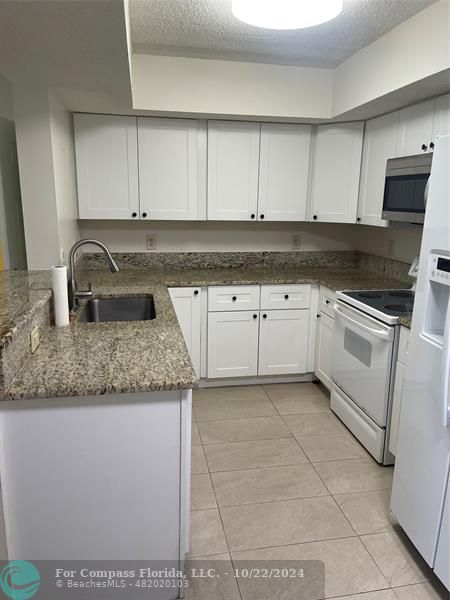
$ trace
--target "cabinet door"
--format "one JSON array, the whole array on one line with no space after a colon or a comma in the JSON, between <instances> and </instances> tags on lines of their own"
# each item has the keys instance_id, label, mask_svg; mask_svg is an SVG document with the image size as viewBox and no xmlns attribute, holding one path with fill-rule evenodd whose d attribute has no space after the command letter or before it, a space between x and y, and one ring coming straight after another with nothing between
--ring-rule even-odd
<instances>
[{"instance_id":1,"label":"cabinet door","mask_svg":"<svg viewBox=\"0 0 450 600\"><path fill-rule=\"evenodd\" d=\"M217 121L209 121L208 126L208 220L256 220L257 211L260 129L260 123L252 123Z\"/></svg>"},{"instance_id":2,"label":"cabinet door","mask_svg":"<svg viewBox=\"0 0 450 600\"><path fill-rule=\"evenodd\" d=\"M356 221L364 123L350 123L343 125L329 125L319 126L316 141L312 195L312 221L352 223Z\"/></svg>"},{"instance_id":3,"label":"cabinet door","mask_svg":"<svg viewBox=\"0 0 450 600\"><path fill-rule=\"evenodd\" d=\"M141 218L180 220L197 220L206 218L206 123L193 120L181 119L147 118L138 118L139 171L140 205Z\"/></svg>"},{"instance_id":4,"label":"cabinet door","mask_svg":"<svg viewBox=\"0 0 450 600\"><path fill-rule=\"evenodd\" d=\"M137 133L136 117L132 117L86 114L74 114L74 125L79 212L79 219L124 219L139 218Z\"/></svg>"},{"instance_id":5,"label":"cabinet door","mask_svg":"<svg viewBox=\"0 0 450 600\"><path fill-rule=\"evenodd\" d=\"M311 127L306 125L261 124L261 135L259 185L258 212L258 219L268 221L306 221L307 193L310 151Z\"/></svg>"},{"instance_id":6,"label":"cabinet door","mask_svg":"<svg viewBox=\"0 0 450 600\"><path fill-rule=\"evenodd\" d=\"M274 310L260 312L259 366L258 375L295 374L307 372L308 344L309 320L309 310Z\"/></svg>"},{"instance_id":7,"label":"cabinet door","mask_svg":"<svg viewBox=\"0 0 450 600\"><path fill-rule=\"evenodd\" d=\"M362 158L361 179L358 210L358 222L369 225L382 226L388 226L389 222L381 218L383 204L386 168L387 159L395 157L397 136L398 111L367 122L365 132Z\"/></svg>"},{"instance_id":8,"label":"cabinet door","mask_svg":"<svg viewBox=\"0 0 450 600\"><path fill-rule=\"evenodd\" d=\"M322 383L329 389L331 389L331 375L332 359L333 337L334 320L322 312L318 321L317 331L316 348L315 374Z\"/></svg>"},{"instance_id":9,"label":"cabinet door","mask_svg":"<svg viewBox=\"0 0 450 600\"><path fill-rule=\"evenodd\" d=\"M396 457L400 419L402 395L404 383L406 367L401 363L397 361L392 402L391 420L389 444L389 451Z\"/></svg>"},{"instance_id":10,"label":"cabinet door","mask_svg":"<svg viewBox=\"0 0 450 600\"><path fill-rule=\"evenodd\" d=\"M180 326L197 376L200 377L201 336L201 292L200 288L185 287L187 288L170 288L169 291Z\"/></svg>"},{"instance_id":11,"label":"cabinet door","mask_svg":"<svg viewBox=\"0 0 450 600\"><path fill-rule=\"evenodd\" d=\"M259 314L255 311L246 311L242 312L217 312L208 314L208 378L219 378L249 376L255 376L257 372L258 352L258 334Z\"/></svg>"},{"instance_id":12,"label":"cabinet door","mask_svg":"<svg viewBox=\"0 0 450 600\"><path fill-rule=\"evenodd\" d=\"M399 111L399 119L396 156L403 156L414 155L430 151L429 145L432 138L432 133L435 101L433 100L408 107Z\"/></svg>"},{"instance_id":13,"label":"cabinet door","mask_svg":"<svg viewBox=\"0 0 450 600\"><path fill-rule=\"evenodd\" d=\"M450 94L445 95L437 97L435 103L435 110L433 124L433 130L432 137L433 143L438 135L450 135Z\"/></svg>"}]
</instances>

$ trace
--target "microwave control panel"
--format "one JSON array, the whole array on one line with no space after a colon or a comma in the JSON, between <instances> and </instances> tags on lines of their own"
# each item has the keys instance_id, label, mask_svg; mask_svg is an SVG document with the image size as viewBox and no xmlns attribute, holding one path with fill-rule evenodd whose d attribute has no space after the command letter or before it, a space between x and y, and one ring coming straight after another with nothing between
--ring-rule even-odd
<instances>
[{"instance_id":1,"label":"microwave control panel","mask_svg":"<svg viewBox=\"0 0 450 600\"><path fill-rule=\"evenodd\" d=\"M431 267L430 280L441 284L450 286L450 256L445 256L437 254L432 254L431 259Z\"/></svg>"}]
</instances>

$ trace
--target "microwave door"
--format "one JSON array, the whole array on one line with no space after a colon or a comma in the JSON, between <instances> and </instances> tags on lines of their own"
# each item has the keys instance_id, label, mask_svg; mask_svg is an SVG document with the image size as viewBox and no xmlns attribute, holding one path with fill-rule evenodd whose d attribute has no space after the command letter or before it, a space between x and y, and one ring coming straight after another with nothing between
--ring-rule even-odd
<instances>
[{"instance_id":1,"label":"microwave door","mask_svg":"<svg viewBox=\"0 0 450 600\"><path fill-rule=\"evenodd\" d=\"M389 175L386 177L383 207L383 218L395 221L403 221L415 223L423 223L425 208L425 190L429 175L427 173L421 174L407 174Z\"/></svg>"}]
</instances>

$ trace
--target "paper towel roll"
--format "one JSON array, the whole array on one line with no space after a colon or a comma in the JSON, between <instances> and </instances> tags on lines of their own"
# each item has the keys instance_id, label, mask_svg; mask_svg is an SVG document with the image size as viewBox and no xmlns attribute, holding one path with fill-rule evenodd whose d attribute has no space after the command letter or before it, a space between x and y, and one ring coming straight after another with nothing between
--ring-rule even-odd
<instances>
[{"instance_id":1,"label":"paper towel roll","mask_svg":"<svg viewBox=\"0 0 450 600\"><path fill-rule=\"evenodd\" d=\"M54 303L55 326L67 326L69 323L68 289L67 270L67 266L54 266L51 268L52 276L52 284Z\"/></svg>"}]
</instances>

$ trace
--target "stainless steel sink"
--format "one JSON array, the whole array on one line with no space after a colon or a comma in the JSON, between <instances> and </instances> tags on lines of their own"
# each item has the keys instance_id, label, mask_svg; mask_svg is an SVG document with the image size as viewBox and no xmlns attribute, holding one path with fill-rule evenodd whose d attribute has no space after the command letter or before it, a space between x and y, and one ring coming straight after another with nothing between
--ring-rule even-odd
<instances>
[{"instance_id":1,"label":"stainless steel sink","mask_svg":"<svg viewBox=\"0 0 450 600\"><path fill-rule=\"evenodd\" d=\"M81 308L81 312L78 320L81 322L102 322L150 320L156 318L156 313L153 295L134 297L130 296L116 297L94 298L90 300Z\"/></svg>"}]
</instances>

